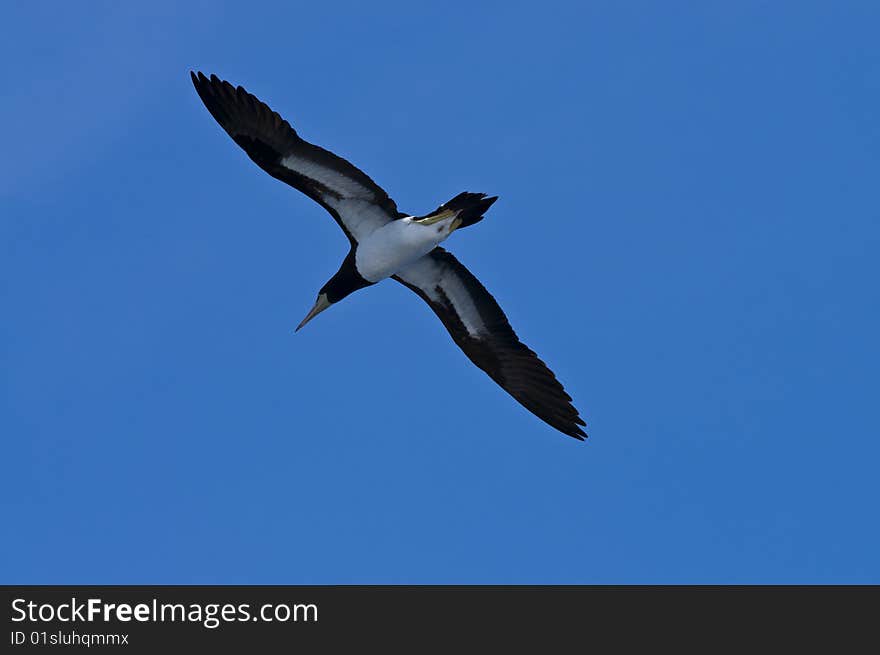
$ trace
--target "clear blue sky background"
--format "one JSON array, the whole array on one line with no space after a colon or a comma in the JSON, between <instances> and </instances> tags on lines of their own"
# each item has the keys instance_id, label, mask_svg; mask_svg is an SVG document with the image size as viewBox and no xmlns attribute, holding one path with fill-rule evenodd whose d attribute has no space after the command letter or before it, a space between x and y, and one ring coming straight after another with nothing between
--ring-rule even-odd
<instances>
[{"instance_id":1,"label":"clear blue sky background","mask_svg":"<svg viewBox=\"0 0 880 655\"><path fill-rule=\"evenodd\" d=\"M875 2L553 3L148 3L15 3L5 7L0 25L3 144L0 162L0 429L2 436L0 583L539 583L880 582L878 397L880 86L879 8ZM404 211L423 212L464 189L501 195L485 221L446 243L496 295L518 333L556 370L588 422L591 438L584 444L560 435L526 412L466 360L425 305L391 281L356 294L294 336L293 330L345 253L347 240L319 206L257 169L211 119L190 85L190 68L242 83L292 122L304 137L353 160L388 190Z\"/></svg>"}]
</instances>

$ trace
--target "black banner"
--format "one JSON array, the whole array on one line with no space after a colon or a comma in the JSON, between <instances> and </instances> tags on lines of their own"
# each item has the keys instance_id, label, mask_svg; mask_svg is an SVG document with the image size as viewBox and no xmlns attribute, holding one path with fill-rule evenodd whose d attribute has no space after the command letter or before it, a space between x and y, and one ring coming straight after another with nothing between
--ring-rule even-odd
<instances>
[{"instance_id":1,"label":"black banner","mask_svg":"<svg viewBox=\"0 0 880 655\"><path fill-rule=\"evenodd\" d=\"M833 639L838 646L861 635L872 638L880 597L878 587L589 587L575 586L505 587L457 586L209 586L81 586L47 587L1 587L6 623L3 652L13 653L47 649L93 648L129 652L150 652L204 649L266 650L325 649L335 645L404 646L416 652L440 644L464 647L480 643L492 646L533 644L547 648L586 647L600 638L622 646L696 641L706 646L786 644L823 637Z\"/></svg>"}]
</instances>

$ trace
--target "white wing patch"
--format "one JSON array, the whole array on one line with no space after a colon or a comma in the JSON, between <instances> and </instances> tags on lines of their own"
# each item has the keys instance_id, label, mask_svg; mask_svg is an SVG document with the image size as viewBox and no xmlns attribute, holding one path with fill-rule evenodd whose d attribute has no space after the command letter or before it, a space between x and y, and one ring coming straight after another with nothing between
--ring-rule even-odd
<instances>
[{"instance_id":1,"label":"white wing patch","mask_svg":"<svg viewBox=\"0 0 880 655\"><path fill-rule=\"evenodd\" d=\"M457 314L471 336L478 336L483 324L475 304L468 290L459 278L450 271L448 275L441 274L438 285L452 304ZM433 292L440 301L440 295L435 288Z\"/></svg>"},{"instance_id":2,"label":"white wing patch","mask_svg":"<svg viewBox=\"0 0 880 655\"><path fill-rule=\"evenodd\" d=\"M432 260L429 256L425 256L396 274L406 282L415 286L422 290L432 302L444 305L451 303L453 310L471 336L478 337L483 327L483 323L473 299L466 286L453 270Z\"/></svg>"},{"instance_id":3,"label":"white wing patch","mask_svg":"<svg viewBox=\"0 0 880 655\"><path fill-rule=\"evenodd\" d=\"M294 172L313 181L331 192L321 194L323 202L335 211L347 230L357 241L361 241L374 231L396 218L374 203L378 200L374 190L343 174L336 170L291 153L280 160L281 165Z\"/></svg>"},{"instance_id":4,"label":"white wing patch","mask_svg":"<svg viewBox=\"0 0 880 655\"><path fill-rule=\"evenodd\" d=\"M369 200L328 197L323 200L340 215L340 219L355 239L359 242L363 241L369 235L389 222L389 214Z\"/></svg>"},{"instance_id":5,"label":"white wing patch","mask_svg":"<svg viewBox=\"0 0 880 655\"><path fill-rule=\"evenodd\" d=\"M338 196L345 198L359 198L372 201L374 197L372 190L333 169L322 165L312 160L290 154L281 159L281 165L301 175L310 179L331 190Z\"/></svg>"}]
</instances>

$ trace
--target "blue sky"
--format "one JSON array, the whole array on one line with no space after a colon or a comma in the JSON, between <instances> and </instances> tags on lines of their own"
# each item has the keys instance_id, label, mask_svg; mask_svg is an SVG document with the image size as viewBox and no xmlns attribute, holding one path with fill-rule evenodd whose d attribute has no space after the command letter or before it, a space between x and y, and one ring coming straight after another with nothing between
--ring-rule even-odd
<instances>
[{"instance_id":1,"label":"blue sky","mask_svg":"<svg viewBox=\"0 0 880 655\"><path fill-rule=\"evenodd\" d=\"M870 2L554 3L186 3L17 3L0 20L4 140L0 169L0 425L2 440L0 583L785 583L880 582L877 378L880 116L880 8ZM520 335L558 374L589 424L585 444L560 435L526 412L464 358L426 305L389 281L349 297L294 336L293 330L346 252L346 238L319 206L257 169L217 126L191 88L189 69L201 69L246 86L289 120L303 136L352 160L382 185L405 211L424 212L465 189L500 195L485 221L446 242L494 294Z\"/></svg>"}]
</instances>

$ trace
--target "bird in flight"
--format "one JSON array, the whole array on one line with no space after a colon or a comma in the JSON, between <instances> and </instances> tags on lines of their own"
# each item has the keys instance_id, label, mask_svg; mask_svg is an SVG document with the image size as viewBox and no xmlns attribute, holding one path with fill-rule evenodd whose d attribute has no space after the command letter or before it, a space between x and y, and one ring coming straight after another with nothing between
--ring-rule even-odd
<instances>
[{"instance_id":1,"label":"bird in flight","mask_svg":"<svg viewBox=\"0 0 880 655\"><path fill-rule=\"evenodd\" d=\"M299 137L289 123L244 88L199 72L190 74L197 93L215 120L261 169L303 193L328 210L352 244L337 273L320 289L315 304L298 326L297 331L324 310L354 292L390 277L410 289L427 303L468 358L529 411L564 434L583 441L585 425L559 380L531 349L521 343L495 299L466 267L440 245L453 231L478 223L497 198L480 193L463 192L422 217L399 212L394 201L370 177L346 160Z\"/></svg>"}]
</instances>

